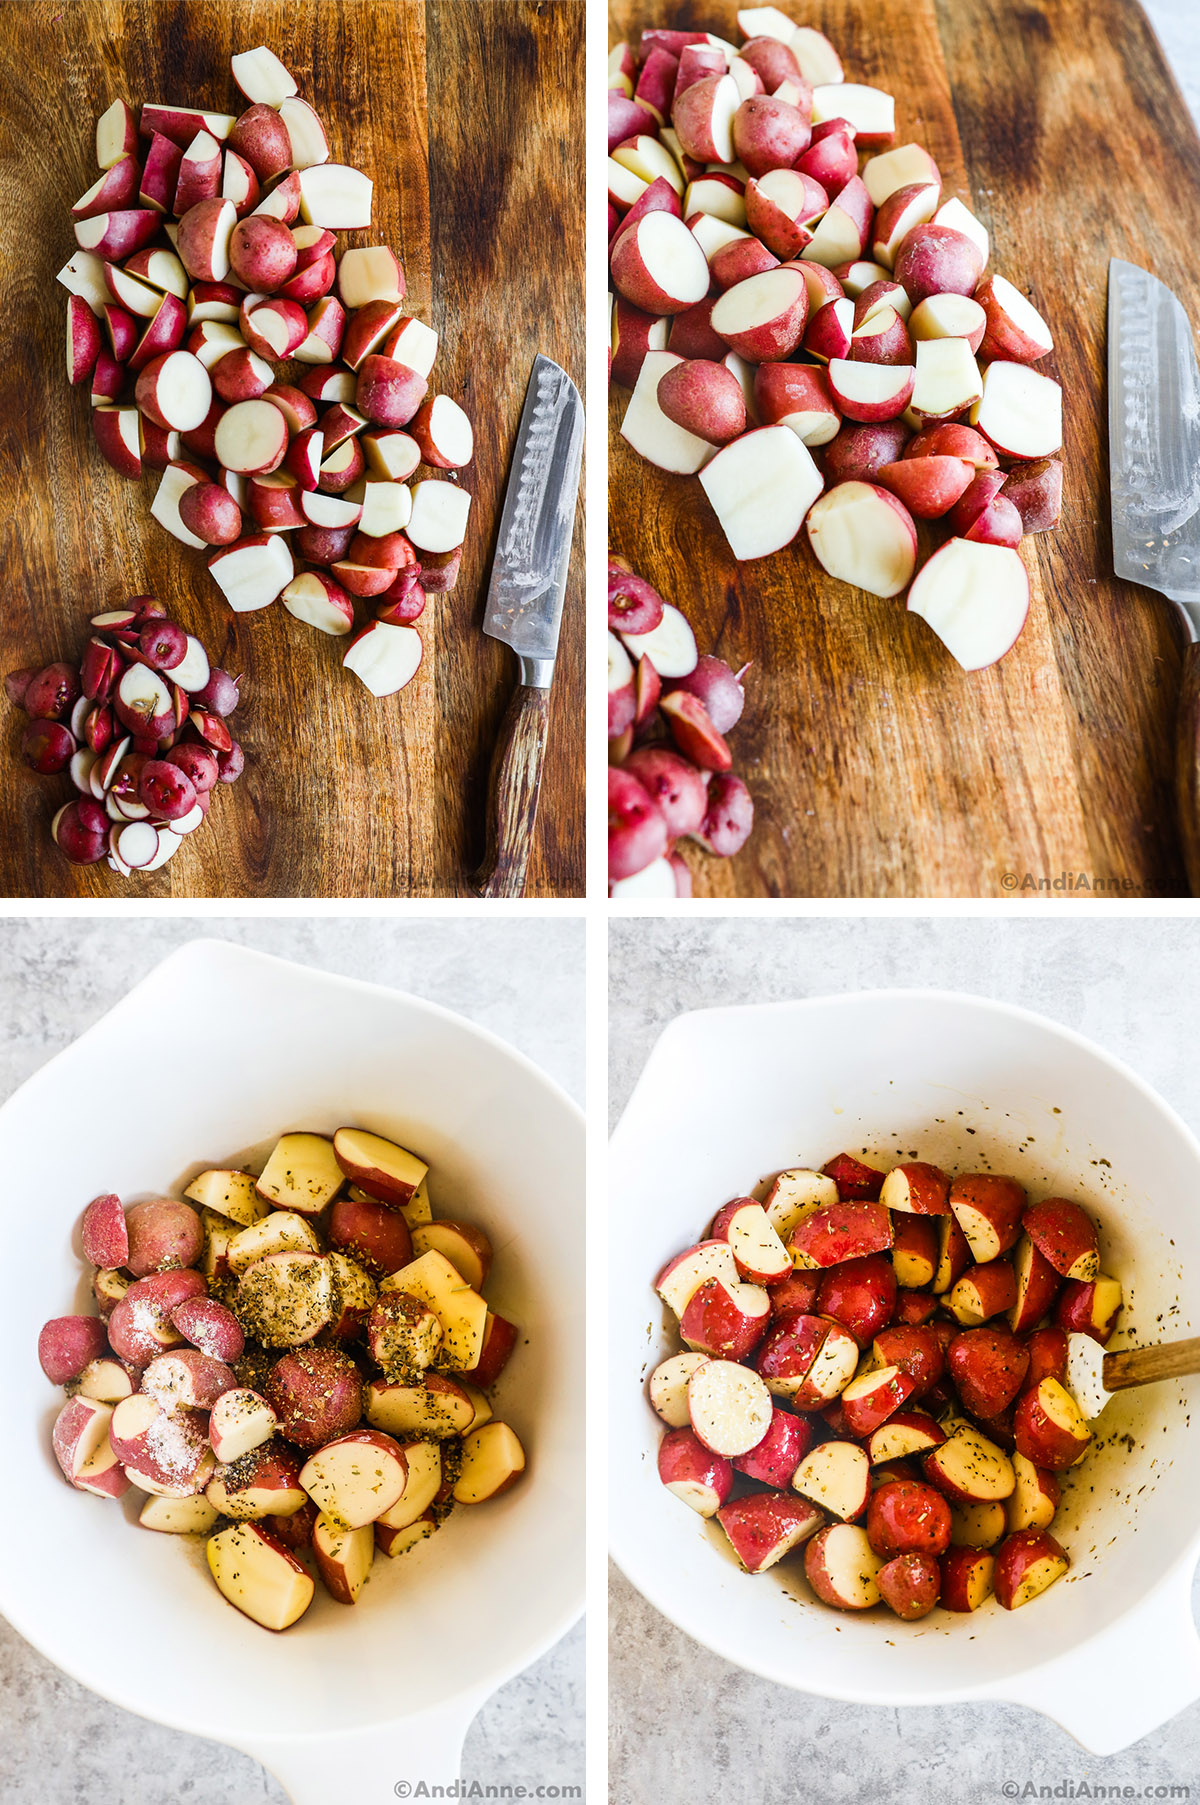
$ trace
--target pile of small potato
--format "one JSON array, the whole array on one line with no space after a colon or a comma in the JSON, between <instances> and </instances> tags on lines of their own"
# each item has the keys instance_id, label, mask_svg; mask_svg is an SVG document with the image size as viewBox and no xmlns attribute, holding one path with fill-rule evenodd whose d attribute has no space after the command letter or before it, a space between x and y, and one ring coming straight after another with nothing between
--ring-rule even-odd
<instances>
[{"instance_id":1,"label":"pile of small potato","mask_svg":"<svg viewBox=\"0 0 1200 1805\"><path fill-rule=\"evenodd\" d=\"M292 615L333 636L354 635L342 660L376 696L399 691L420 667L421 639L414 627L429 594L454 588L472 499L451 475L473 457L472 424L453 398L428 390L438 334L404 309L405 274L391 249L359 244L337 253L338 236L371 226L372 182L358 170L332 163L326 129L274 52L261 47L232 56L232 77L249 105L239 116L188 107L114 101L97 122L96 153L101 175L71 209L78 249L57 278L68 290L66 369L73 385L90 383L94 435L103 456L123 476L137 480L147 468L162 472L150 513L185 545L211 551L207 566L233 610L245 613L281 600ZM372 618L355 633L357 598L368 601ZM423 462L435 473L408 487Z\"/></svg>"},{"instance_id":2,"label":"pile of small potato","mask_svg":"<svg viewBox=\"0 0 1200 1805\"><path fill-rule=\"evenodd\" d=\"M235 783L244 768L244 754L226 724L240 701L240 679L211 664L203 644L168 616L157 599L147 594L91 617L91 633L77 668L65 662L11 671L4 680L8 699L29 717L19 745L24 764L41 776L68 773L80 797L59 807L49 829L54 842L73 864L94 864L106 857L110 868L122 877L160 869L207 818L217 783Z\"/></svg>"},{"instance_id":3,"label":"pile of small potato","mask_svg":"<svg viewBox=\"0 0 1200 1805\"><path fill-rule=\"evenodd\" d=\"M209 1168L189 1183L182 1200L156 1197L127 1207L112 1193L93 1199L81 1221L98 1314L53 1318L41 1330L37 1352L45 1375L69 1393L53 1427L53 1452L73 1487L108 1499L144 1493L138 1521L147 1530L206 1536L210 1572L226 1600L267 1629L284 1630L305 1613L315 1593L310 1561L332 1599L353 1605L369 1577L376 1549L394 1558L434 1534L456 1503L477 1504L509 1488L524 1471L525 1454L512 1428L494 1418L487 1397L512 1353L519 1331L489 1308L482 1294L493 1259L489 1239L478 1227L432 1217L425 1162L394 1143L356 1127L332 1135L291 1131L278 1140L261 1172Z\"/></svg>"},{"instance_id":4,"label":"pile of small potato","mask_svg":"<svg viewBox=\"0 0 1200 1805\"><path fill-rule=\"evenodd\" d=\"M692 895L691 875L674 842L689 836L715 856L732 857L746 842L753 826L753 801L744 781L731 771L732 756L724 736L738 723L744 704L742 676L716 655L699 656L695 637L684 615L620 559L610 557L608 572L609 895L616 899L667 899Z\"/></svg>"},{"instance_id":5,"label":"pile of small potato","mask_svg":"<svg viewBox=\"0 0 1200 1805\"><path fill-rule=\"evenodd\" d=\"M1017 1179L992 1173L950 1175L931 1163L908 1161L885 1173L844 1152L817 1171L794 1169L776 1174L763 1199L736 1197L717 1211L705 1238L667 1263L655 1282L687 1349L661 1363L649 1380L649 1402L667 1428L657 1456L661 1482L694 1510L719 1522L746 1572L761 1572L802 1547L805 1576L819 1601L839 1609L864 1611L882 1602L905 1621L919 1620L936 1608L971 1613L993 1595L1005 1610L1025 1605L1068 1571L1070 1558L1050 1531L1060 1500L1060 1474L1085 1460L1093 1435L1068 1383L1069 1331L1108 1343L1123 1305L1121 1284L1101 1272L1097 1227L1079 1203L1058 1196L1031 1202Z\"/></svg>"},{"instance_id":6,"label":"pile of small potato","mask_svg":"<svg viewBox=\"0 0 1200 1805\"><path fill-rule=\"evenodd\" d=\"M619 43L610 56L608 108L612 382L633 390L620 432L637 453L664 471L697 477L737 560L778 553L804 532L814 556L827 573L881 598L902 595L967 671L993 664L1014 645L1028 615L1029 589L1019 541L1058 525L1062 493L1060 384L1034 367L1054 349L1050 330L1024 293L999 273L988 273L989 233L958 197L945 198L936 162L917 142L896 145L895 100L884 90L848 81L832 43L771 5L739 11L740 47L704 30L646 29L636 50Z\"/></svg>"}]
</instances>

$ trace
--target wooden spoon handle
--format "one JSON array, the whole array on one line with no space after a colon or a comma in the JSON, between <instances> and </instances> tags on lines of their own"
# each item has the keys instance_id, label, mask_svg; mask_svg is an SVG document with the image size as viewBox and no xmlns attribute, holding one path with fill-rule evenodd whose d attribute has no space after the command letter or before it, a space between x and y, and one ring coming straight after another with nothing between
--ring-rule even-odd
<instances>
[{"instance_id":1,"label":"wooden spoon handle","mask_svg":"<svg viewBox=\"0 0 1200 1805\"><path fill-rule=\"evenodd\" d=\"M536 818L549 714L549 689L520 684L514 693L501 726L491 768L487 809L487 841L484 859L473 881L478 894L491 898L515 898L523 895Z\"/></svg>"},{"instance_id":2,"label":"wooden spoon handle","mask_svg":"<svg viewBox=\"0 0 1200 1805\"><path fill-rule=\"evenodd\" d=\"M1177 808L1183 855L1191 894L1200 897L1200 641L1188 644L1184 656L1177 718L1176 767Z\"/></svg>"},{"instance_id":3,"label":"wooden spoon handle","mask_svg":"<svg viewBox=\"0 0 1200 1805\"><path fill-rule=\"evenodd\" d=\"M1108 1391L1116 1391L1163 1379L1184 1376L1200 1372L1200 1337L1146 1348L1124 1350L1104 1355L1102 1370L1103 1384Z\"/></svg>"}]
</instances>

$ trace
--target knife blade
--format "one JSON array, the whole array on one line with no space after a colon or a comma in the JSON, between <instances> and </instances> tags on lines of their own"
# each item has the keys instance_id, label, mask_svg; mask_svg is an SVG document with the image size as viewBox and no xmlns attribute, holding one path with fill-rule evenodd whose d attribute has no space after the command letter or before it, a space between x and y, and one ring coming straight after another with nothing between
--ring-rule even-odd
<instances>
[{"instance_id":1,"label":"knife blade","mask_svg":"<svg viewBox=\"0 0 1200 1805\"><path fill-rule=\"evenodd\" d=\"M536 818L553 677L566 587L583 450L584 414L578 391L564 371L541 353L535 359L524 402L500 523L484 618L484 633L508 645L518 659L518 683L502 724L492 762L487 810L487 845L483 861L473 880L479 894L490 897L518 897L523 893Z\"/></svg>"},{"instance_id":2,"label":"knife blade","mask_svg":"<svg viewBox=\"0 0 1200 1805\"><path fill-rule=\"evenodd\" d=\"M533 365L522 414L499 529L484 622L484 633L508 645L523 663L521 682L548 688L556 655L571 545L583 447L583 407L575 385L557 364L539 353Z\"/></svg>"},{"instance_id":3,"label":"knife blade","mask_svg":"<svg viewBox=\"0 0 1200 1805\"><path fill-rule=\"evenodd\" d=\"M1174 603L1187 633L1176 726L1176 798L1183 854L1191 893L1200 897L1200 377L1189 319L1173 292L1149 272L1116 257L1109 264L1108 305L1109 446L1114 570L1121 578L1156 589Z\"/></svg>"},{"instance_id":4,"label":"knife blade","mask_svg":"<svg viewBox=\"0 0 1200 1805\"><path fill-rule=\"evenodd\" d=\"M1200 634L1200 377L1189 319L1174 293L1153 275L1121 259L1112 259L1109 266L1108 319L1110 472L1114 565L1117 575L1157 589L1182 608L1191 638Z\"/></svg>"}]
</instances>

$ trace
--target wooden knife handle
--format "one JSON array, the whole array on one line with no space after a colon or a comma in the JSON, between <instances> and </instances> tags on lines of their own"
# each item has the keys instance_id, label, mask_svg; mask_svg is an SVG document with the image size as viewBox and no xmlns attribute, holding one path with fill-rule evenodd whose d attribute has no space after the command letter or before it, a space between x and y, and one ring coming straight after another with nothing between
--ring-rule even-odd
<instances>
[{"instance_id":1,"label":"wooden knife handle","mask_svg":"<svg viewBox=\"0 0 1200 1805\"><path fill-rule=\"evenodd\" d=\"M1111 1392L1158 1380L1184 1376L1200 1372L1200 1337L1173 1343L1139 1349L1124 1350L1105 1355L1102 1364L1103 1385Z\"/></svg>"},{"instance_id":2,"label":"wooden knife handle","mask_svg":"<svg viewBox=\"0 0 1200 1805\"><path fill-rule=\"evenodd\" d=\"M1177 722L1176 777L1177 803L1182 848L1191 894L1200 897L1200 643L1192 642L1185 649Z\"/></svg>"},{"instance_id":3,"label":"wooden knife handle","mask_svg":"<svg viewBox=\"0 0 1200 1805\"><path fill-rule=\"evenodd\" d=\"M474 887L482 897L513 898L523 895L538 805L543 759L549 719L549 689L519 685L514 693L502 723L491 768L487 806L487 841L483 861L474 878Z\"/></svg>"}]
</instances>

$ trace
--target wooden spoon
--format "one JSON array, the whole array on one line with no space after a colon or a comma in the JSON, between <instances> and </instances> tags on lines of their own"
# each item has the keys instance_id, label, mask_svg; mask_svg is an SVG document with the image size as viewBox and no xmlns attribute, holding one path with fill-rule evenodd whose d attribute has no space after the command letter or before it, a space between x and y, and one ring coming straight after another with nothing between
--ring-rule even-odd
<instances>
[{"instance_id":1,"label":"wooden spoon","mask_svg":"<svg viewBox=\"0 0 1200 1805\"><path fill-rule=\"evenodd\" d=\"M1098 1416L1116 1392L1156 1381L1200 1373L1200 1338L1108 1353L1089 1335L1071 1332L1068 1337L1068 1354L1066 1387L1076 1399L1085 1417L1090 1420Z\"/></svg>"}]
</instances>

